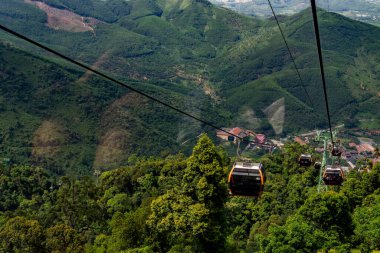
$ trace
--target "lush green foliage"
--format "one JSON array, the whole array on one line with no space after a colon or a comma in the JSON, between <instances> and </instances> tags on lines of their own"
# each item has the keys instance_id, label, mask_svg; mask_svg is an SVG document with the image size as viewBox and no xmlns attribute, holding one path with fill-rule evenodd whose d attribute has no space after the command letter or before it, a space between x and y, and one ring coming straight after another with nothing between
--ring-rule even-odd
<instances>
[{"instance_id":1,"label":"lush green foliage","mask_svg":"<svg viewBox=\"0 0 380 253\"><path fill-rule=\"evenodd\" d=\"M325 111L309 10L281 19L281 24L297 62L305 87L301 85L274 22L270 20L259 20L212 6L208 1L182 0L178 1L162 0L101 1L45 0L49 5L87 17L94 17L100 20L93 28L93 32L71 32L47 26L47 14L35 6L20 0L5 0L0 11L1 23L81 61L100 69L157 98L201 118L221 126L239 126L273 135L275 125L279 126L275 133L284 136L294 131L326 127ZM127 93L113 84L88 74L62 61L8 35L1 33L0 58L0 155L21 163L33 162L57 174L71 172L88 175L93 168L98 171L114 168L128 163L127 159L131 154L163 156L180 150L189 155L196 136L201 132L211 130L185 117L131 93ZM380 124L378 116L379 109L379 46L380 28L353 21L338 15L321 11L320 23L326 68L330 106L333 124L346 123L350 126L378 128ZM265 110L277 101L281 102L270 110ZM312 102L307 98L304 87L310 95Z\"/></svg>"},{"instance_id":2,"label":"lush green foliage","mask_svg":"<svg viewBox=\"0 0 380 253\"><path fill-rule=\"evenodd\" d=\"M182 155L169 156L165 158L131 159L129 166L105 172L96 179L48 176L41 168L28 166L2 166L0 172L0 187L2 194L0 205L0 251L9 252L234 252L311 252L334 249L345 253L352 249L360 249L366 252L380 247L378 243L380 171L380 164L375 165L369 173L351 171L342 187L319 193L316 189L318 171L313 168L298 168L297 157L308 149L297 144L289 143L279 152L259 158L266 168L268 177L264 192L260 198L227 197L226 181L229 163L220 149L215 147L207 136L202 135L189 158Z\"/></svg>"},{"instance_id":3,"label":"lush green foliage","mask_svg":"<svg viewBox=\"0 0 380 253\"><path fill-rule=\"evenodd\" d=\"M169 154L184 150L187 155L199 132L210 130L150 101L73 67L8 35L1 33L0 56L0 155L5 158L0 171L0 251L9 252L306 252L334 249L344 252L352 248L367 251L379 248L378 220L380 176L380 164L374 165L369 173L351 171L342 187L321 193L316 192L317 170L297 167L297 157L308 149L295 144L287 144L283 150L260 158L269 173L265 191L259 199L227 198L226 181L229 163L225 153L204 136L200 137L190 157ZM237 125L273 134L273 124L265 111L274 101L283 101L279 108L285 113L284 134L298 130L325 126L325 114L309 10L281 20L312 102L307 99L275 25L271 20L261 21L218 8L203 0L131 0L87 1L45 0L51 6L72 11L80 15L100 19L91 32L75 33L49 27L46 12L21 0L5 0L0 9L1 23L94 67L102 69L144 92L204 119L225 126ZM379 127L379 96L379 28L356 22L335 14L321 12L320 21L333 124L349 120L350 126ZM86 177L94 169L96 178ZM155 155L144 159L139 155ZM33 164L26 167L14 164Z\"/></svg>"}]
</instances>

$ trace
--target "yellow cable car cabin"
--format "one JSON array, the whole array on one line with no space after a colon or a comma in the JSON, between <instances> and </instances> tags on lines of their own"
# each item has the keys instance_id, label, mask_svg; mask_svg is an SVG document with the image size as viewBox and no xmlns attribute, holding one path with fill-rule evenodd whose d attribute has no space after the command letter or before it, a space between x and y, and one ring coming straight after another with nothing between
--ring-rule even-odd
<instances>
[{"instance_id":1,"label":"yellow cable car cabin","mask_svg":"<svg viewBox=\"0 0 380 253\"><path fill-rule=\"evenodd\" d=\"M234 196L243 196L258 197L263 191L265 179L265 172L261 163L243 162L235 162L230 172L228 179L229 193Z\"/></svg>"},{"instance_id":2,"label":"yellow cable car cabin","mask_svg":"<svg viewBox=\"0 0 380 253\"><path fill-rule=\"evenodd\" d=\"M326 185L340 185L343 183L344 175L342 168L339 166L334 167L330 166L327 166L323 174L323 180Z\"/></svg>"},{"instance_id":3,"label":"yellow cable car cabin","mask_svg":"<svg viewBox=\"0 0 380 253\"><path fill-rule=\"evenodd\" d=\"M309 154L301 154L301 156L300 156L298 161L299 165L299 166L308 167L312 164L312 156Z\"/></svg>"}]
</instances>

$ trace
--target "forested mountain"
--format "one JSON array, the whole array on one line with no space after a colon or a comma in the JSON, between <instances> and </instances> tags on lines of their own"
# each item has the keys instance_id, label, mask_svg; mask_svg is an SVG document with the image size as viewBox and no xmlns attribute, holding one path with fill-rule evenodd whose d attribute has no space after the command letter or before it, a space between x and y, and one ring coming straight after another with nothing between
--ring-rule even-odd
<instances>
[{"instance_id":1,"label":"forested mountain","mask_svg":"<svg viewBox=\"0 0 380 253\"><path fill-rule=\"evenodd\" d=\"M87 64L103 71L149 94L196 116L221 126L238 126L280 136L299 130L326 126L325 113L310 12L308 9L294 16L280 19L299 68L305 88L301 84L273 20L258 20L213 6L207 1L184 0L178 1L161 0L101 1L46 0L38 1L7 0L0 3L0 23ZM126 164L130 155L164 155L181 150L188 152L196 137L203 131L212 131L203 126L137 95L94 76L7 34L0 33L2 44L0 48L1 108L0 116L1 136L0 148L3 156L14 160L42 165L57 173L72 170L86 175L91 169L104 170ZM362 119L360 127L379 127L379 95L379 28L351 20L339 15L320 10L320 23L328 82L328 88L333 124L343 123L348 119ZM311 101L307 98L304 88L310 93Z\"/></svg>"},{"instance_id":2,"label":"forested mountain","mask_svg":"<svg viewBox=\"0 0 380 253\"><path fill-rule=\"evenodd\" d=\"M296 144L288 144L279 152L259 158L266 168L268 177L264 192L259 198L227 197L226 178L230 162L225 152L215 147L207 136L201 136L190 157L182 155L169 156L165 158L134 159L129 165L103 173L96 181L86 177L54 177L39 167L1 165L0 198L0 251L5 252L94 252L98 253L131 252L327 252L331 249L340 252L369 252L374 249L380 249L378 229L379 211L380 163L368 168L370 172L351 171L342 187L331 187L329 191L317 192L318 171L311 167L305 168L297 166L297 158L300 153L311 152L310 148Z\"/></svg>"}]
</instances>

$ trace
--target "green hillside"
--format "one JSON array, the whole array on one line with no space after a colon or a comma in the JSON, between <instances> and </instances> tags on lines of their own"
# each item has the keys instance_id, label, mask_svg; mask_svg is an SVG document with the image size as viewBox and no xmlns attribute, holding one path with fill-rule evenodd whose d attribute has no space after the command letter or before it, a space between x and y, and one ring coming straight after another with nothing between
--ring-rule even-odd
<instances>
[{"instance_id":1,"label":"green hillside","mask_svg":"<svg viewBox=\"0 0 380 253\"><path fill-rule=\"evenodd\" d=\"M379 73L377 69L377 63L379 54L376 46L379 34L378 28L350 20L336 14L321 12L320 22L327 79L330 106L335 124L343 121L351 113L353 108L358 109L357 105L369 99L373 101L379 101L377 94L379 87ZM306 105L311 106L291 64L289 64L289 58L278 32L272 32L271 43L267 46L255 46L254 42L244 42L253 46L238 45L245 50L238 51L235 47L220 57L220 62L225 65L218 78L223 88L238 82L243 84L237 88L231 87L235 94L244 93L247 102L248 97L246 83L253 81L257 82L264 79L257 76L265 76L278 85L279 89L275 97L286 96L284 89L305 104L301 110L297 110L293 107L288 108L304 115L308 114ZM307 10L284 21L283 26L296 59L302 77L307 90L311 97L314 111L312 115L314 120L305 119L302 127L313 128L308 123L313 123L317 126L324 123L319 116L324 116L324 109L323 95L320 78L310 12ZM253 104L261 98L262 94L251 90L252 99L249 103ZM289 112L289 121L292 122L291 118L293 113ZM370 118L377 118L375 112ZM274 100L263 99L268 103ZM378 104L372 103L378 109ZM229 61L223 61L226 57Z\"/></svg>"},{"instance_id":2,"label":"green hillside","mask_svg":"<svg viewBox=\"0 0 380 253\"><path fill-rule=\"evenodd\" d=\"M112 168L126 162L130 154L143 155L157 155L161 153L165 155L178 149L178 132L187 128L198 128L193 122L189 122L180 115L171 111L164 107L156 105L147 99L100 79L92 77L85 82L81 81L82 72L68 68L60 66L11 47L0 45L1 101L0 117L1 121L1 156L10 158L15 162L32 162L46 167L57 173L72 170L80 174L87 174L92 167L102 170ZM187 108L196 108L194 103L185 97L189 91L184 88L173 91L163 87L131 81L130 85L137 86L144 92L157 94L161 99L177 104L186 102ZM192 132L190 131L183 136L189 138ZM198 117L208 113L199 111ZM202 100L208 104L207 97Z\"/></svg>"},{"instance_id":3,"label":"green hillside","mask_svg":"<svg viewBox=\"0 0 380 253\"><path fill-rule=\"evenodd\" d=\"M221 126L239 126L268 134L283 136L296 131L326 126L326 118L310 13L308 9L294 16L281 18L281 22L298 65L306 88L311 97L309 101L301 85L273 20L259 20L211 5L208 1L194 0L132 0L127 2L119 0L100 1L46 0L42 2L27 2L20 0L6 0L0 4L0 23L89 65L101 70L181 109ZM85 174L92 168L103 170L127 163L130 154L147 155L166 154L180 150L188 151L196 136L203 131L212 131L199 124L96 77L4 33L0 33L1 43L1 115L0 122L2 135L0 144L2 155L20 161L41 164L59 173L72 170ZM343 123L348 119L363 119L361 127L379 128L380 97L379 46L380 29L339 15L320 10L320 23L326 68L330 106L334 125ZM71 16L70 22L62 18L62 14Z\"/></svg>"}]
</instances>

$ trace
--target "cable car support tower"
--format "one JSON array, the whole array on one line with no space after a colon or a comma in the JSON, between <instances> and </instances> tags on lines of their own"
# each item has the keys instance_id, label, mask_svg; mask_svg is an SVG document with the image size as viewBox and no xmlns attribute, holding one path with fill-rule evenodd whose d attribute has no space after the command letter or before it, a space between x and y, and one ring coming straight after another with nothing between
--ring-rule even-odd
<instances>
[{"instance_id":1,"label":"cable car support tower","mask_svg":"<svg viewBox=\"0 0 380 253\"><path fill-rule=\"evenodd\" d=\"M317 130L317 132L316 136L314 140L316 142L323 142L324 144L323 156L321 165L319 173L318 188L317 187L318 192L325 191L327 191L327 185L325 185L322 178L323 176L323 171L326 169L328 157L330 152L328 152L328 144L329 142L333 143L336 142L336 131L333 131L331 135L330 132ZM331 136L333 137L333 140L331 140Z\"/></svg>"}]
</instances>

